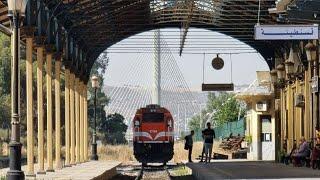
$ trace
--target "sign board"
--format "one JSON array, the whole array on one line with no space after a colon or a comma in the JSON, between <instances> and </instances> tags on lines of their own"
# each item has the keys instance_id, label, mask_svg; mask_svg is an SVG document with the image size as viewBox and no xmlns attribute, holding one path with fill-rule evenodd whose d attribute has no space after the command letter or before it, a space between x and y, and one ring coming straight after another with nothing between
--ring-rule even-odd
<instances>
[{"instance_id":1,"label":"sign board","mask_svg":"<svg viewBox=\"0 0 320 180\"><path fill-rule=\"evenodd\" d=\"M319 38L319 33L318 24L314 24L312 25L256 25L254 29L254 36L255 40L314 40Z\"/></svg>"},{"instance_id":2,"label":"sign board","mask_svg":"<svg viewBox=\"0 0 320 180\"><path fill-rule=\"evenodd\" d=\"M202 91L234 91L234 84L202 84Z\"/></svg>"},{"instance_id":3,"label":"sign board","mask_svg":"<svg viewBox=\"0 0 320 180\"><path fill-rule=\"evenodd\" d=\"M313 78L312 76L311 83L311 89L312 93L317 93L319 90L319 77L318 76L314 76Z\"/></svg>"}]
</instances>

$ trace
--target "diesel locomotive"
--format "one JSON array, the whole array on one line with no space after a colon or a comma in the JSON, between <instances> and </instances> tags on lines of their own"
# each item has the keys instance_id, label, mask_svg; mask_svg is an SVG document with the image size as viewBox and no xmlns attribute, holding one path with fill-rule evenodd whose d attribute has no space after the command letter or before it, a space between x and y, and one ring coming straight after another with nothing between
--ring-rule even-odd
<instances>
[{"instance_id":1,"label":"diesel locomotive","mask_svg":"<svg viewBox=\"0 0 320 180\"><path fill-rule=\"evenodd\" d=\"M172 159L173 155L174 135L174 121L172 116L170 112L166 108L151 104L137 110L133 120L133 141L134 155L137 160L143 164L152 163L161 163L165 164Z\"/></svg>"}]
</instances>

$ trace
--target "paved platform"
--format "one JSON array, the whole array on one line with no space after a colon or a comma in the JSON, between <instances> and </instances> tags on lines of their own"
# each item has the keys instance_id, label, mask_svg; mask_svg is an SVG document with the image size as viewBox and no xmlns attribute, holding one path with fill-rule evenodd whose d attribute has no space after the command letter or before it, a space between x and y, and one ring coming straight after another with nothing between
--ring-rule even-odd
<instances>
[{"instance_id":1,"label":"paved platform","mask_svg":"<svg viewBox=\"0 0 320 180\"><path fill-rule=\"evenodd\" d=\"M255 162L245 161L233 161L228 160L224 161L214 161L209 164L201 163L186 163L186 166L190 168L192 171L193 176L197 179L201 180L224 179L283 179L320 179L320 170L313 170L312 168L300 167L294 167L291 165L287 165L276 163L259 161Z\"/></svg>"},{"instance_id":2,"label":"paved platform","mask_svg":"<svg viewBox=\"0 0 320 180\"><path fill-rule=\"evenodd\" d=\"M37 174L36 177L26 177L27 180L41 179L42 180L106 180L110 179L117 174L117 172L116 167L120 165L122 163L115 161L91 161L89 162L83 163L69 167L65 167L65 168L59 170L55 170L55 172L47 172L47 173L43 175ZM0 169L0 177L5 175L8 169L8 168L4 169ZM26 167L25 165L21 168L25 171Z\"/></svg>"}]
</instances>

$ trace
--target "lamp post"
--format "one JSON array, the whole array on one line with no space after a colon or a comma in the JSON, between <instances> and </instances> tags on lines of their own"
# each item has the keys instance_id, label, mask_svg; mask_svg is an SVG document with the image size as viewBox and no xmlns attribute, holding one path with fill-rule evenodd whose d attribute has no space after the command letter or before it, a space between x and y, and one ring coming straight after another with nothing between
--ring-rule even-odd
<instances>
[{"instance_id":1,"label":"lamp post","mask_svg":"<svg viewBox=\"0 0 320 180\"><path fill-rule=\"evenodd\" d=\"M270 71L271 78L271 82L274 84L278 83L277 82L277 70L273 69Z\"/></svg>"},{"instance_id":2,"label":"lamp post","mask_svg":"<svg viewBox=\"0 0 320 180\"><path fill-rule=\"evenodd\" d=\"M9 145L10 151L10 158L9 156L10 161L9 165L10 169L7 173L8 180L19 180L24 179L24 174L21 168L21 148L22 144L20 142L20 129L19 106L19 58L19 43L20 39L19 34L19 30L20 18L24 16L26 7L28 0L8 0L8 15L10 18L12 25L12 48L13 46L12 53L12 68L11 83L12 91L11 95L12 101L12 112L11 127L12 125L11 137Z\"/></svg>"},{"instance_id":3,"label":"lamp post","mask_svg":"<svg viewBox=\"0 0 320 180\"><path fill-rule=\"evenodd\" d=\"M307 58L308 62L312 62L316 60L316 49L317 49L315 45L313 43L309 42L305 47Z\"/></svg>"},{"instance_id":4,"label":"lamp post","mask_svg":"<svg viewBox=\"0 0 320 180\"><path fill-rule=\"evenodd\" d=\"M96 135L96 119L97 109L96 111L97 102L96 104L97 98L97 89L99 86L98 78L97 76L93 76L91 79L92 83L92 87L94 90L94 126L92 140L92 151L91 160L98 160L97 150Z\"/></svg>"},{"instance_id":5,"label":"lamp post","mask_svg":"<svg viewBox=\"0 0 320 180\"><path fill-rule=\"evenodd\" d=\"M294 56L296 55L291 47L289 57L285 62L285 70L289 79L291 78L294 73L294 61L295 63L294 58L295 58Z\"/></svg>"},{"instance_id":6,"label":"lamp post","mask_svg":"<svg viewBox=\"0 0 320 180\"><path fill-rule=\"evenodd\" d=\"M279 64L276 68L277 69L277 73L278 79L283 80L285 79L285 68L283 64Z\"/></svg>"}]
</instances>

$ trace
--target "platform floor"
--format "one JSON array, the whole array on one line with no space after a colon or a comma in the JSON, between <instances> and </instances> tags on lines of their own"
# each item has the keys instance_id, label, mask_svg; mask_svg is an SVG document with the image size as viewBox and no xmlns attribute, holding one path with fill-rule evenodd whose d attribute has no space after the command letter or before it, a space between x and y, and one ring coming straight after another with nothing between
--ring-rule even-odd
<instances>
[{"instance_id":1,"label":"platform floor","mask_svg":"<svg viewBox=\"0 0 320 180\"><path fill-rule=\"evenodd\" d=\"M209 164L201 163L187 163L186 166L190 168L192 171L193 176L197 179L201 180L224 179L283 179L320 179L320 170L313 170L312 168L300 167L294 167L291 165L287 165L270 162L266 162L260 161L256 162L244 161L216 161Z\"/></svg>"},{"instance_id":2,"label":"platform floor","mask_svg":"<svg viewBox=\"0 0 320 180\"><path fill-rule=\"evenodd\" d=\"M117 174L116 167L120 165L121 164L120 162L112 161L90 161L88 162L87 162L76 165L70 167L66 167L59 170L55 170L55 172L46 172L46 174L37 174L36 177L26 177L27 180L35 179L48 180L92 180L90 179L99 180L105 180L110 179ZM8 168L4 169L0 169L0 177L6 176L5 175L8 169ZM25 171L26 167L25 165L21 168ZM37 169L36 166L35 169Z\"/></svg>"}]
</instances>

